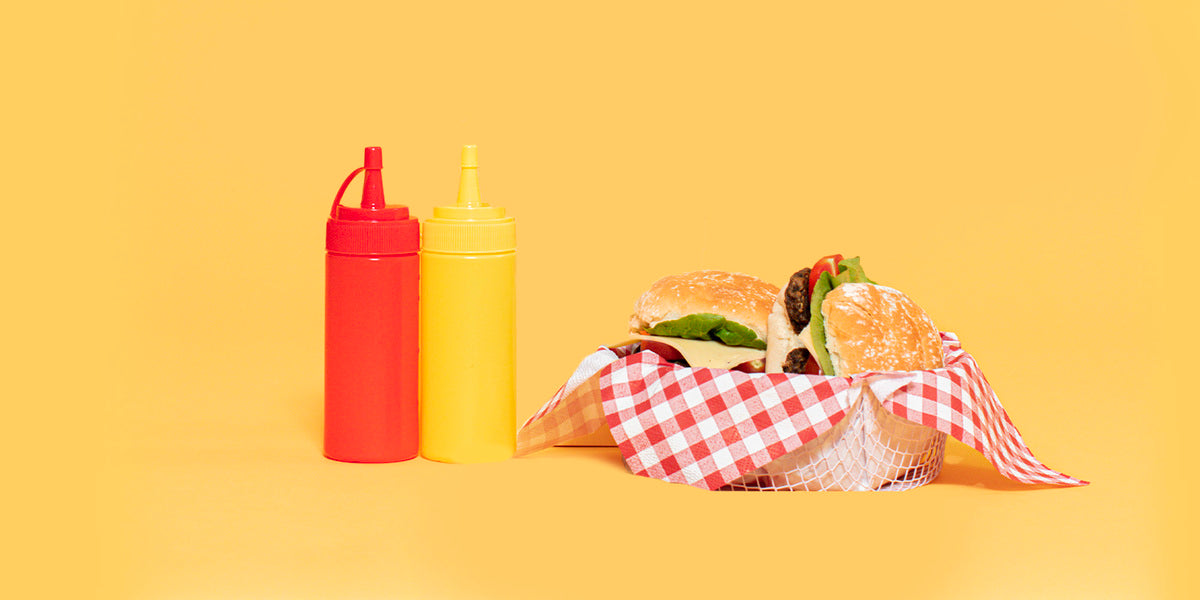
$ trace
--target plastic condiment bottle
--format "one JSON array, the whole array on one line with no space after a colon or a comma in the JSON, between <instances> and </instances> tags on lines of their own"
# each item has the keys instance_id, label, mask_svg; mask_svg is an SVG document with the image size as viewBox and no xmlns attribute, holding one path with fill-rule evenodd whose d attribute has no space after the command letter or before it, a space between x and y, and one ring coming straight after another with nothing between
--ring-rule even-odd
<instances>
[{"instance_id":1,"label":"plastic condiment bottle","mask_svg":"<svg viewBox=\"0 0 1200 600\"><path fill-rule=\"evenodd\" d=\"M409 460L418 454L418 315L419 225L405 206L386 205L381 178L382 156L380 147L365 148L364 166L351 173L337 192L326 228L326 249L324 454L338 461L377 463ZM354 176L365 171L361 207L342 206L341 198Z\"/></svg>"},{"instance_id":2,"label":"plastic condiment bottle","mask_svg":"<svg viewBox=\"0 0 1200 600\"><path fill-rule=\"evenodd\" d=\"M455 463L489 462L510 458L515 450L515 279L516 249L515 220L502 208L482 203L478 187L476 146L463 146L457 205L434 208L433 217L424 222L421 261L421 455L430 460Z\"/></svg>"}]
</instances>

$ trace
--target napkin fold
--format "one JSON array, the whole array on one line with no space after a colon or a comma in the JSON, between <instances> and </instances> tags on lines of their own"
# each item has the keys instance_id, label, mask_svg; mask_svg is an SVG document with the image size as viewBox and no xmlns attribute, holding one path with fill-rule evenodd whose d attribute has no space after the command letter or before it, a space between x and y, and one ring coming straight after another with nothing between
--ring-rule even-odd
<instances>
[{"instance_id":1,"label":"napkin fold","mask_svg":"<svg viewBox=\"0 0 1200 600\"><path fill-rule=\"evenodd\" d=\"M797 449L834 427L848 414L855 399L868 387L885 410L903 419L941 431L978 450L1002 475L1021 483L1078 486L1089 483L1048 468L1033 456L978 366L952 333L941 333L946 367L934 370L862 373L846 377L749 373L722 369L692 368L678 366L649 351L637 352L637 345L600 349L585 358L557 394L523 424L517 438L518 457L609 427L628 466L633 474L715 490Z\"/></svg>"}]
</instances>

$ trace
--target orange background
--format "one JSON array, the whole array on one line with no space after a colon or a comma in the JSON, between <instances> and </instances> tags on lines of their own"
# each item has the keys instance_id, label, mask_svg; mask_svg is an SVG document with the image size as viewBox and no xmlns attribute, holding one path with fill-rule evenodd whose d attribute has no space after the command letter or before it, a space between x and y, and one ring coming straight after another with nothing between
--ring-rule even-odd
<instances>
[{"instance_id":1,"label":"orange background","mask_svg":"<svg viewBox=\"0 0 1200 600\"><path fill-rule=\"evenodd\" d=\"M1191 357L1198 149L1198 10L1185 2L1013 2L996 5L923 1L909 3L769 5L602 3L488 4L122 3L101 7L16 8L8 38L5 165L9 214L5 249L8 397L10 581L34 595L148 598L419 598L713 596L869 592L922 597L1184 597L1197 589L1185 552L1193 537L1195 402L1185 402L1183 370ZM1033 489L1003 480L974 452L954 443L938 483L902 494L712 494L628 475L613 449L560 449L492 465L345 465L320 458L323 224L333 192L369 144L384 146L387 196L423 217L455 197L458 146L479 144L483 195L519 219L518 419L533 413L596 345L619 340L636 295L659 275L705 267L743 271L778 282L825 253L862 255L870 277L905 290L975 355L1035 454L1050 466L1095 482L1082 489Z\"/></svg>"}]
</instances>

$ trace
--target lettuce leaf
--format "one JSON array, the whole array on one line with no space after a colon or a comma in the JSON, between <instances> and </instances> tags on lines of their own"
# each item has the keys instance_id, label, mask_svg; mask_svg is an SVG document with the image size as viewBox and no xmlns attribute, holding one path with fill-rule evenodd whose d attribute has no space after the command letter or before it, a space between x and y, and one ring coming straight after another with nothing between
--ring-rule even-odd
<instances>
[{"instance_id":1,"label":"lettuce leaf","mask_svg":"<svg viewBox=\"0 0 1200 600\"><path fill-rule=\"evenodd\" d=\"M818 362L824 375L833 376L834 370L826 346L826 340L822 314L819 307L825 296L836 284L828 272L823 272L814 287L811 299L811 313L809 325L810 334L813 345L813 356Z\"/></svg>"},{"instance_id":2,"label":"lettuce leaf","mask_svg":"<svg viewBox=\"0 0 1200 600\"><path fill-rule=\"evenodd\" d=\"M822 273L814 288L810 303L811 315L809 327L814 349L814 356L818 362L824 375L834 375L833 366L826 347L826 339L823 318L820 308L824 297L841 283L876 283L867 277L860 263L861 257L854 258L841 260L838 264L838 273L835 278L827 272Z\"/></svg>"},{"instance_id":3,"label":"lettuce leaf","mask_svg":"<svg viewBox=\"0 0 1200 600\"><path fill-rule=\"evenodd\" d=\"M876 283L867 277L861 265L861 256L848 259L844 259L838 263L838 274L834 279L834 287L842 283Z\"/></svg>"},{"instance_id":4,"label":"lettuce leaf","mask_svg":"<svg viewBox=\"0 0 1200 600\"><path fill-rule=\"evenodd\" d=\"M765 350L767 344L749 328L719 315L708 313L697 313L674 320L662 322L648 329L647 333L654 335L700 340L717 341L729 346L739 346Z\"/></svg>"}]
</instances>

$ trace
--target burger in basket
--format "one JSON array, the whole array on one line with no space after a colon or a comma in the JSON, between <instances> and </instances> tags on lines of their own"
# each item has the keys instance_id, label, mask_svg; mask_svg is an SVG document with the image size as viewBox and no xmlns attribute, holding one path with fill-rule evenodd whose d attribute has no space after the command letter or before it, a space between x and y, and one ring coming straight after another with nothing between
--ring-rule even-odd
<instances>
[{"instance_id":1,"label":"burger in basket","mask_svg":"<svg viewBox=\"0 0 1200 600\"><path fill-rule=\"evenodd\" d=\"M858 258L847 259L833 254L793 274L784 290L752 276L715 271L702 271L663 278L651 286L637 301L630 325L644 349L692 367L730 368L742 371L840 377L870 371L908 371L943 367L941 338L931 319L905 294L867 279ZM730 483L733 489L841 490L915 487L934 478L940 467L946 434L892 415L865 389L845 419L832 429L798 449Z\"/></svg>"},{"instance_id":2,"label":"burger in basket","mask_svg":"<svg viewBox=\"0 0 1200 600\"><path fill-rule=\"evenodd\" d=\"M858 259L832 255L794 273L782 289L754 277L720 271L701 271L666 277L654 283L638 300L630 324L635 341L600 348L583 359L564 386L523 425L517 437L519 456L603 432L618 447L632 474L708 489L801 490L903 490L929 483L940 473L947 435L976 449L1007 478L1025 483L1079 486L1088 482L1050 469L1033 457L977 364L952 333L939 332L931 320L906 294L868 279Z\"/></svg>"}]
</instances>

